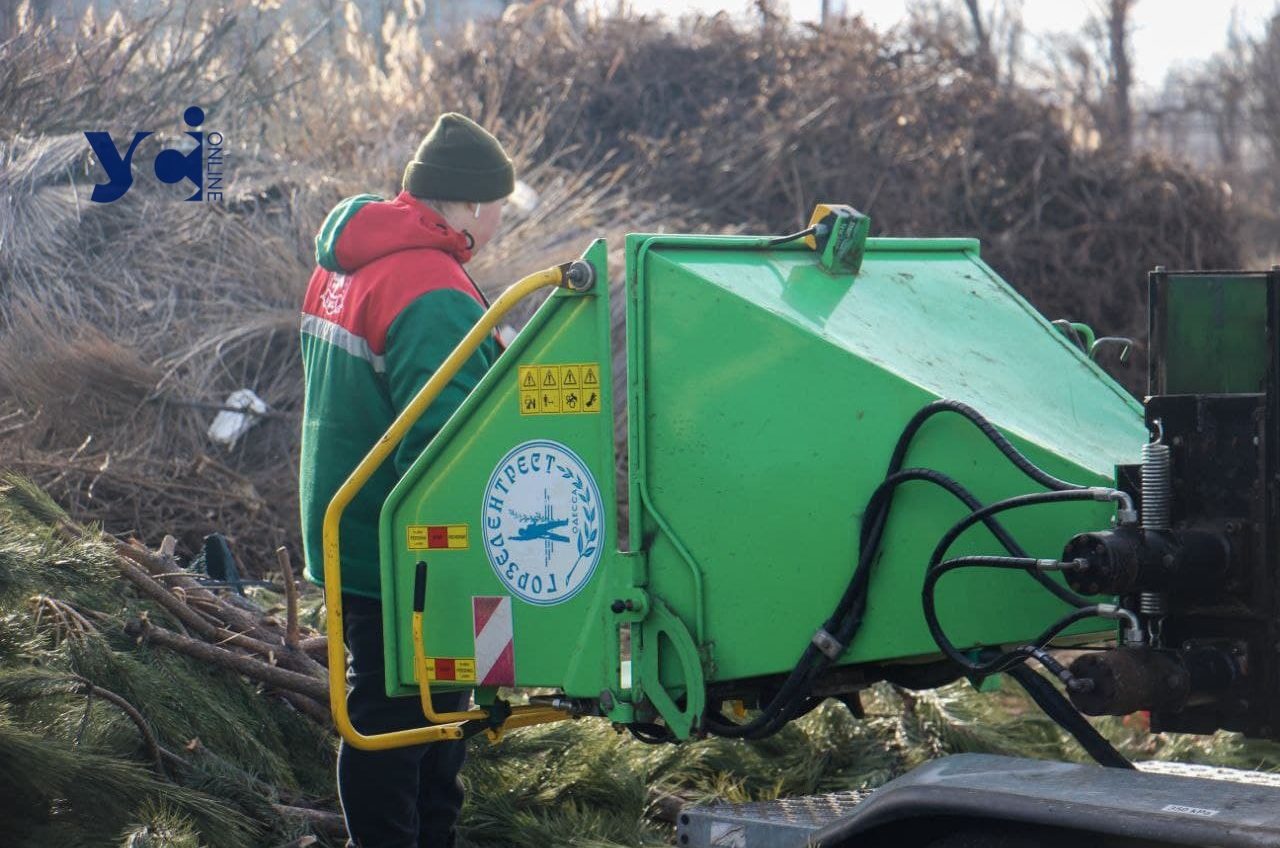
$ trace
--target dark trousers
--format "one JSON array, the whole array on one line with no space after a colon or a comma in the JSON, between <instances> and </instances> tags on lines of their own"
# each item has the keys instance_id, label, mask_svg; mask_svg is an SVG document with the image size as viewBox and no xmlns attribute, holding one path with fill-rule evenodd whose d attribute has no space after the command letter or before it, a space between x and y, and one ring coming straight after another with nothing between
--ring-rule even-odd
<instances>
[{"instance_id":1,"label":"dark trousers","mask_svg":"<svg viewBox=\"0 0 1280 848\"><path fill-rule=\"evenodd\" d=\"M348 848L446 848L455 844L454 829L463 801L463 787L458 777L465 755L465 742L434 743L382 751L362 751L342 742L338 753L337 785L349 836ZM385 693L381 602L367 598L343 595L344 639L349 652L347 708L353 724L361 733L368 734L420 727L426 724L418 697L388 697ZM470 692L436 694L432 700L437 711L465 710Z\"/></svg>"}]
</instances>

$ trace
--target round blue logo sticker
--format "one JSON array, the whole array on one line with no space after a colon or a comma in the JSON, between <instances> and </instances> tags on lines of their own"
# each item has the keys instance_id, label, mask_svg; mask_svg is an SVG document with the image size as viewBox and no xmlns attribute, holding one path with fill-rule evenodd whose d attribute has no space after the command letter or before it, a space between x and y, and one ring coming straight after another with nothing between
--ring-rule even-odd
<instances>
[{"instance_id":1,"label":"round blue logo sticker","mask_svg":"<svg viewBox=\"0 0 1280 848\"><path fill-rule=\"evenodd\" d=\"M486 553L497 577L518 597L532 604L553 605L571 598L589 581L600 559L605 522L599 489L586 464L568 446L549 440L534 440L517 445L496 465L487 485L482 513Z\"/></svg>"}]
</instances>

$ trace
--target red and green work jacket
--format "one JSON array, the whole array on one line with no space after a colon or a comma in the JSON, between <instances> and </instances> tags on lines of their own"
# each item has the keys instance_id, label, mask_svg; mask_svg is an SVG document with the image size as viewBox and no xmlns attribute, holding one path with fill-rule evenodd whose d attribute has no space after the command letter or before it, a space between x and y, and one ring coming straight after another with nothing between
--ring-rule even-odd
<instances>
[{"instance_id":1,"label":"red and green work jacket","mask_svg":"<svg viewBox=\"0 0 1280 848\"><path fill-rule=\"evenodd\" d=\"M305 398L301 440L300 507L307 578L323 584L322 524L327 506L340 485L478 319L486 306L482 296L461 265L470 259L467 236L449 227L439 214L404 191L391 201L364 194L344 200L330 212L316 238L316 268L310 279L301 318L301 347L305 378ZM381 506L392 488L499 355L499 344L493 336L480 347L347 508L339 525L343 591L380 598L378 522Z\"/></svg>"}]
</instances>

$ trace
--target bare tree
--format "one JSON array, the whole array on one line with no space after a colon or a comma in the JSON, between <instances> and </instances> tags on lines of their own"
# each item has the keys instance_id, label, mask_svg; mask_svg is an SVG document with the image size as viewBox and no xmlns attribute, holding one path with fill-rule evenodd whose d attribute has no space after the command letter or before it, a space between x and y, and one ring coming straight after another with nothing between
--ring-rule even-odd
<instances>
[{"instance_id":1,"label":"bare tree","mask_svg":"<svg viewBox=\"0 0 1280 848\"><path fill-rule=\"evenodd\" d=\"M964 0L964 4L968 13L973 29L976 46L976 53L980 66L991 76L995 76L997 72L996 61L991 41L991 34L983 15L979 0Z\"/></svg>"},{"instance_id":2,"label":"bare tree","mask_svg":"<svg viewBox=\"0 0 1280 848\"><path fill-rule=\"evenodd\" d=\"M1049 48L1049 80L1073 125L1072 130L1078 139L1126 155L1132 150L1134 128L1132 99L1133 77L1129 35L1132 10L1138 0L1098 0L1093 13L1079 35L1062 35L1054 37Z\"/></svg>"},{"instance_id":3,"label":"bare tree","mask_svg":"<svg viewBox=\"0 0 1280 848\"><path fill-rule=\"evenodd\" d=\"M908 7L914 19L925 22L938 31L961 31L967 27L972 32L973 54L976 70L983 75L1006 84L1012 84L1022 60L1022 43L1025 33L1022 20L1022 0L963 0L959 3L954 0L913 0Z\"/></svg>"},{"instance_id":4,"label":"bare tree","mask_svg":"<svg viewBox=\"0 0 1280 848\"><path fill-rule=\"evenodd\" d=\"M1130 13L1137 0L1108 0L1106 15L1107 36L1109 51L1109 90L1110 112L1106 140L1117 152L1127 153L1132 149L1133 129L1132 102L1132 72L1129 42L1129 25Z\"/></svg>"},{"instance_id":5,"label":"bare tree","mask_svg":"<svg viewBox=\"0 0 1280 848\"><path fill-rule=\"evenodd\" d=\"M1271 166L1272 174L1280 165L1280 11L1269 20L1264 34L1254 45L1252 59L1248 73L1250 86L1255 96L1251 114L1253 131L1259 139Z\"/></svg>"}]
</instances>

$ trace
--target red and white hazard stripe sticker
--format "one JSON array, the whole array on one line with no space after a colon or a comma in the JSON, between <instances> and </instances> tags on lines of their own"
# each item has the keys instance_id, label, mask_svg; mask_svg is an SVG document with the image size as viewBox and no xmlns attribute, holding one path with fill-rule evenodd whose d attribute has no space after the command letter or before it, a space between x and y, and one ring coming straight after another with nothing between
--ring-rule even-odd
<instances>
[{"instance_id":1,"label":"red and white hazard stripe sticker","mask_svg":"<svg viewBox=\"0 0 1280 848\"><path fill-rule=\"evenodd\" d=\"M512 611L511 596L474 596L473 601L473 614L475 641L476 678L478 686L515 686Z\"/></svg>"}]
</instances>

